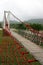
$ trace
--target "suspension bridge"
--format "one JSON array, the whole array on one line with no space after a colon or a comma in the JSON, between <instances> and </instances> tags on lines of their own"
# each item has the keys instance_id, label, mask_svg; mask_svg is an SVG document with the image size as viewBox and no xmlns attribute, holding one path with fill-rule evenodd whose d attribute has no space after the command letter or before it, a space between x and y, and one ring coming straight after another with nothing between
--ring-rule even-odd
<instances>
[{"instance_id":1,"label":"suspension bridge","mask_svg":"<svg viewBox=\"0 0 43 65\"><path fill-rule=\"evenodd\" d=\"M15 18L26 26L30 31L36 35L41 37L42 38L43 38L43 34L39 33L39 31L33 29L30 25L23 22L12 13L13 12L8 11L4 11L4 18L3 31L3 36L9 36L14 40L16 48L14 51L14 55L15 55L18 65L20 65L20 63L18 59L18 55L17 57L16 52L17 49L20 55L21 55L20 58L25 60L23 61L25 62L22 62L23 65L32 65L32 62L38 62L38 61L43 65L43 48L42 48L34 43L28 40L17 33L12 31L10 28L10 23L8 19L8 18L10 14ZM25 56L25 55L30 54L27 52L31 52L29 53L31 54L35 57L33 59L29 59L27 60ZM20 49L25 47L27 50L28 51L22 51L22 53ZM11 62L14 63L14 60ZM14 46L13 44L12 49ZM4 61L5 60L1 61L4 62ZM6 62L9 63L9 61ZM42 39L41 41L43 41ZM6 15L7 14L9 15ZM30 64L28 64L28 63L29 63ZM13 65L14 65L14 64L13 63Z\"/></svg>"}]
</instances>

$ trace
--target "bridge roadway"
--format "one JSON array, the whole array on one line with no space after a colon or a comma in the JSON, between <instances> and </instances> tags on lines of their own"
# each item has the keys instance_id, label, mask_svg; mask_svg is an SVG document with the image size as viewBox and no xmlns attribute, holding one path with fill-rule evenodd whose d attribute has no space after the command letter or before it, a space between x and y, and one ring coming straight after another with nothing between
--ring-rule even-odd
<instances>
[{"instance_id":1,"label":"bridge roadway","mask_svg":"<svg viewBox=\"0 0 43 65\"><path fill-rule=\"evenodd\" d=\"M30 41L26 39L20 35L15 32L14 32L11 30L10 29L12 36L13 34L13 38L14 36L20 43L21 41L21 43L27 50L28 51L41 63L43 65L43 48L42 48L34 43L33 43Z\"/></svg>"}]
</instances>

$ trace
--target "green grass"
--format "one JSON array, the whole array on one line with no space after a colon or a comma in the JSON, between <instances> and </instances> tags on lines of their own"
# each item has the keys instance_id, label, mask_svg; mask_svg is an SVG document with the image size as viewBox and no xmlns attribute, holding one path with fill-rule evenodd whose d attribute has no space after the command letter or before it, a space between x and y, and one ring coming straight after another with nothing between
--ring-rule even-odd
<instances>
[{"instance_id":1,"label":"green grass","mask_svg":"<svg viewBox=\"0 0 43 65\"><path fill-rule=\"evenodd\" d=\"M18 48L17 47L13 39L9 37L3 37L2 34L4 32L0 31L0 50L1 48L0 53L0 65L2 65L3 64L2 61L3 59L5 61L4 64L5 65L18 65L17 62L16 55L18 58L19 63L20 61L20 65L27 65L31 65L29 63L27 64L25 61L25 64L22 64L22 62L24 62L23 56L21 60L20 56L21 58L21 55L17 49L15 54L14 51L14 50ZM27 55L23 55L27 58L27 60L31 59L35 59L29 52ZM33 65L42 65L38 62L32 62L34 63L30 63ZM20 50L21 52L26 51L24 52L28 51L24 48L21 48ZM14 62L12 62L13 59ZM9 62L9 63L6 62L10 61ZM21 45L20 43L19 45ZM1 52L1 50L2 50L2 51ZM3 58L3 56L4 56L4 57Z\"/></svg>"},{"instance_id":2,"label":"green grass","mask_svg":"<svg viewBox=\"0 0 43 65\"><path fill-rule=\"evenodd\" d=\"M0 36L1 38L3 33L2 30L0 30Z\"/></svg>"},{"instance_id":3,"label":"green grass","mask_svg":"<svg viewBox=\"0 0 43 65\"><path fill-rule=\"evenodd\" d=\"M3 34L2 30L0 30L0 45L2 42L2 34Z\"/></svg>"}]
</instances>

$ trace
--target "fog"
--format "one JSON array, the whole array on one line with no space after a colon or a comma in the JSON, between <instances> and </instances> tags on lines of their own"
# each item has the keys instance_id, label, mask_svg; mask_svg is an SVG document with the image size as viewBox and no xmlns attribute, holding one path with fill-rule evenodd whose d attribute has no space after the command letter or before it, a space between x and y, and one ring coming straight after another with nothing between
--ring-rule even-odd
<instances>
[{"instance_id":1,"label":"fog","mask_svg":"<svg viewBox=\"0 0 43 65\"><path fill-rule=\"evenodd\" d=\"M43 18L43 0L0 0L0 21L3 20L4 14L4 10L9 11L11 11L13 13L19 18L24 21L25 20L34 19L38 18L36 19L41 18Z\"/></svg>"}]
</instances>

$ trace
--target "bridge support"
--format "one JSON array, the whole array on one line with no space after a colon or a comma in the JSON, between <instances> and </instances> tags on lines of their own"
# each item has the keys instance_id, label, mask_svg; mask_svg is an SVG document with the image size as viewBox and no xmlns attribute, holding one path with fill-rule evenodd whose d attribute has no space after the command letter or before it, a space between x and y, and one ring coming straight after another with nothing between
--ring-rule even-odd
<instances>
[{"instance_id":1,"label":"bridge support","mask_svg":"<svg viewBox=\"0 0 43 65\"><path fill-rule=\"evenodd\" d=\"M3 36L9 36L9 34L4 28L3 31Z\"/></svg>"},{"instance_id":2,"label":"bridge support","mask_svg":"<svg viewBox=\"0 0 43 65\"><path fill-rule=\"evenodd\" d=\"M9 20L8 19L9 15L9 11L4 11L4 20L3 31L3 36L9 36L9 34L6 29L10 30L9 29ZM6 14L7 14L7 15L6 16Z\"/></svg>"}]
</instances>

